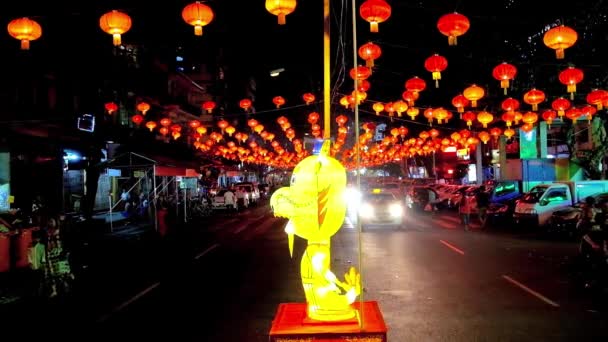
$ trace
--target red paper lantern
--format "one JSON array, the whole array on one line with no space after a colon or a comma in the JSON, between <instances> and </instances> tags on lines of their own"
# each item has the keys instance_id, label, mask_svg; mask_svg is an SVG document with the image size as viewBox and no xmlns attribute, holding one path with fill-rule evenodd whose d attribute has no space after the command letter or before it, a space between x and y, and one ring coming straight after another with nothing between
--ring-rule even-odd
<instances>
[{"instance_id":1,"label":"red paper lantern","mask_svg":"<svg viewBox=\"0 0 608 342\"><path fill-rule=\"evenodd\" d=\"M348 118L344 115L340 115L336 118L336 122L337 122L339 126L343 126L348 120Z\"/></svg>"},{"instance_id":2,"label":"red paper lantern","mask_svg":"<svg viewBox=\"0 0 608 342\"><path fill-rule=\"evenodd\" d=\"M444 35L448 37L448 42L450 46L457 45L457 37L462 35L466 33L470 27L470 23L467 17L461 14L454 12L455 13L446 14L440 17L437 23L437 27L440 32Z\"/></svg>"},{"instance_id":3,"label":"red paper lantern","mask_svg":"<svg viewBox=\"0 0 608 342\"><path fill-rule=\"evenodd\" d=\"M507 127L509 127L511 126L513 121L515 121L515 116L514 112L510 111L503 114L502 113L501 119L505 122Z\"/></svg>"},{"instance_id":4,"label":"red paper lantern","mask_svg":"<svg viewBox=\"0 0 608 342\"><path fill-rule=\"evenodd\" d=\"M407 102L409 106L413 106L415 105L415 101L419 98L419 94L420 93L409 90L407 90L402 93L402 98Z\"/></svg>"},{"instance_id":5,"label":"red paper lantern","mask_svg":"<svg viewBox=\"0 0 608 342\"><path fill-rule=\"evenodd\" d=\"M358 50L358 54L362 59L366 61L366 66L370 68L374 66L374 61L381 56L382 52L381 48L377 45L371 42L369 42L362 45Z\"/></svg>"},{"instance_id":6,"label":"red paper lantern","mask_svg":"<svg viewBox=\"0 0 608 342\"><path fill-rule=\"evenodd\" d=\"M484 128L487 128L487 125L493 121L493 115L490 113L486 111L481 111L477 116L477 120L482 124Z\"/></svg>"},{"instance_id":7,"label":"red paper lantern","mask_svg":"<svg viewBox=\"0 0 608 342\"><path fill-rule=\"evenodd\" d=\"M579 119L583 114L581 110L581 109L573 107L572 107L565 112L565 116L573 122Z\"/></svg>"},{"instance_id":8,"label":"red paper lantern","mask_svg":"<svg viewBox=\"0 0 608 342\"><path fill-rule=\"evenodd\" d=\"M369 81L367 80L356 80L357 90L361 92L366 92L370 89L371 85Z\"/></svg>"},{"instance_id":9,"label":"red paper lantern","mask_svg":"<svg viewBox=\"0 0 608 342\"><path fill-rule=\"evenodd\" d=\"M21 50L29 50L30 45L30 41L36 40L41 37L42 33L42 28L37 22L26 17L22 17L24 18L15 19L9 22L7 29L9 34L14 38L21 41Z\"/></svg>"},{"instance_id":10,"label":"red paper lantern","mask_svg":"<svg viewBox=\"0 0 608 342\"><path fill-rule=\"evenodd\" d=\"M531 105L533 111L537 111L538 109L538 104L542 103L545 99L545 95L543 91L534 88L524 94L524 102Z\"/></svg>"},{"instance_id":11,"label":"red paper lantern","mask_svg":"<svg viewBox=\"0 0 608 342\"><path fill-rule=\"evenodd\" d=\"M216 107L216 103L213 101L207 101L202 104L203 111L204 110L208 112L206 113L212 113L213 109L217 108Z\"/></svg>"},{"instance_id":12,"label":"red paper lantern","mask_svg":"<svg viewBox=\"0 0 608 342\"><path fill-rule=\"evenodd\" d=\"M295 9L297 5L297 0L266 0L265 5L267 11L274 15L278 16L278 24L283 26L286 22L286 16L292 13Z\"/></svg>"},{"instance_id":13,"label":"red paper lantern","mask_svg":"<svg viewBox=\"0 0 608 342\"><path fill-rule=\"evenodd\" d=\"M463 113L464 112L464 108L470 104L469 100L465 98L462 94L459 94L452 99L452 105L456 108L459 113Z\"/></svg>"},{"instance_id":14,"label":"red paper lantern","mask_svg":"<svg viewBox=\"0 0 608 342\"><path fill-rule=\"evenodd\" d=\"M111 11L106 13L101 17L99 21L100 27L103 31L113 36L113 46L121 46L121 35L129 31L132 24L130 16L122 12L115 10Z\"/></svg>"},{"instance_id":15,"label":"red paper lantern","mask_svg":"<svg viewBox=\"0 0 608 342\"><path fill-rule=\"evenodd\" d=\"M146 115L147 111L150 109L150 105L148 103L141 101L143 102L138 103L137 106L137 110L139 110L144 115Z\"/></svg>"},{"instance_id":16,"label":"red paper lantern","mask_svg":"<svg viewBox=\"0 0 608 342\"><path fill-rule=\"evenodd\" d=\"M405 88L409 91L416 93L416 94L422 91L426 88L426 82L422 79L416 76L414 76L406 81L405 86Z\"/></svg>"},{"instance_id":17,"label":"red paper lantern","mask_svg":"<svg viewBox=\"0 0 608 342\"><path fill-rule=\"evenodd\" d=\"M538 121L538 114L537 114L534 112L526 112L522 117L522 122L533 125L535 123Z\"/></svg>"},{"instance_id":18,"label":"red paper lantern","mask_svg":"<svg viewBox=\"0 0 608 342\"><path fill-rule=\"evenodd\" d=\"M474 84L465 89L463 93L464 97L471 102L471 107L475 108L476 106L477 108L477 101L484 97L486 91L482 88Z\"/></svg>"},{"instance_id":19,"label":"red paper lantern","mask_svg":"<svg viewBox=\"0 0 608 342\"><path fill-rule=\"evenodd\" d=\"M361 17L365 20L370 23L370 32L378 32L378 24L386 21L391 15L391 7L386 1L382 0L367 0L361 4L359 11Z\"/></svg>"},{"instance_id":20,"label":"red paper lantern","mask_svg":"<svg viewBox=\"0 0 608 342\"><path fill-rule=\"evenodd\" d=\"M143 115L137 114L135 114L131 119L133 123L134 123L139 126L143 121L144 119Z\"/></svg>"},{"instance_id":21,"label":"red paper lantern","mask_svg":"<svg viewBox=\"0 0 608 342\"><path fill-rule=\"evenodd\" d=\"M562 25L553 28L544 33L543 40L544 44L548 47L552 49L556 50L556 59L564 59L564 50L574 45L578 37L577 32L573 29L564 25Z\"/></svg>"},{"instance_id":22,"label":"red paper lantern","mask_svg":"<svg viewBox=\"0 0 608 342\"><path fill-rule=\"evenodd\" d=\"M580 116L585 116L590 123L591 119L592 121L593 115L597 113L597 109L594 107L590 105L586 105L581 108L582 115Z\"/></svg>"},{"instance_id":23,"label":"red paper lantern","mask_svg":"<svg viewBox=\"0 0 608 342\"><path fill-rule=\"evenodd\" d=\"M166 127L170 126L172 122L171 119L167 118L162 118L160 121L161 126Z\"/></svg>"},{"instance_id":24,"label":"red paper lantern","mask_svg":"<svg viewBox=\"0 0 608 342\"><path fill-rule=\"evenodd\" d=\"M542 114L542 116L543 120L547 122L548 126L550 127L553 122L557 117L557 113L553 110L545 110Z\"/></svg>"},{"instance_id":25,"label":"red paper lantern","mask_svg":"<svg viewBox=\"0 0 608 342\"><path fill-rule=\"evenodd\" d=\"M446 58L437 54L434 54L425 60L424 66L426 70L432 73L432 78L435 82L436 88L440 85L438 83L441 78L441 72L445 70L448 66L448 62Z\"/></svg>"},{"instance_id":26,"label":"red paper lantern","mask_svg":"<svg viewBox=\"0 0 608 342\"><path fill-rule=\"evenodd\" d=\"M559 77L559 81L563 84L567 86L567 92L570 93L570 99L573 100L574 98L574 94L576 91L576 85L582 81L584 77L583 70L571 66L566 69L560 72Z\"/></svg>"},{"instance_id":27,"label":"red paper lantern","mask_svg":"<svg viewBox=\"0 0 608 342\"><path fill-rule=\"evenodd\" d=\"M513 98L508 98L504 100L503 100L501 104L501 108L506 111L509 112L513 112L519 109L520 105L520 102L517 100Z\"/></svg>"},{"instance_id":28,"label":"red paper lantern","mask_svg":"<svg viewBox=\"0 0 608 342\"><path fill-rule=\"evenodd\" d=\"M462 116L462 120L466 121L466 123L469 128L472 126L473 122L477 117L475 113L470 111L466 111Z\"/></svg>"},{"instance_id":29,"label":"red paper lantern","mask_svg":"<svg viewBox=\"0 0 608 342\"><path fill-rule=\"evenodd\" d=\"M565 115L565 111L569 109L571 105L570 101L562 97L561 97L554 100L551 105L553 109L557 111L557 115L561 118Z\"/></svg>"},{"instance_id":30,"label":"red paper lantern","mask_svg":"<svg viewBox=\"0 0 608 342\"><path fill-rule=\"evenodd\" d=\"M375 111L376 115L380 115L380 114L384 109L384 105L382 103L378 102L377 102L373 104L372 109Z\"/></svg>"},{"instance_id":31,"label":"red paper lantern","mask_svg":"<svg viewBox=\"0 0 608 342\"><path fill-rule=\"evenodd\" d=\"M308 115L308 122L311 124L316 124L318 121L320 117L320 116L317 112L313 112Z\"/></svg>"},{"instance_id":32,"label":"red paper lantern","mask_svg":"<svg viewBox=\"0 0 608 342\"><path fill-rule=\"evenodd\" d=\"M588 104L595 105L598 110L604 109L603 108L603 104L608 98L608 91L603 90L599 89L594 89L587 95L586 99Z\"/></svg>"},{"instance_id":33,"label":"red paper lantern","mask_svg":"<svg viewBox=\"0 0 608 342\"><path fill-rule=\"evenodd\" d=\"M495 127L491 129L490 130L490 134L496 141L502 133L502 131L499 127Z\"/></svg>"},{"instance_id":34,"label":"red paper lantern","mask_svg":"<svg viewBox=\"0 0 608 342\"><path fill-rule=\"evenodd\" d=\"M150 131L151 133L157 126L157 125L155 121L147 121L145 125Z\"/></svg>"},{"instance_id":35,"label":"red paper lantern","mask_svg":"<svg viewBox=\"0 0 608 342\"><path fill-rule=\"evenodd\" d=\"M209 24L214 18L214 14L212 9L208 6L198 1L197 1L184 7L182 11L182 17L185 22L193 26L194 26L194 31L196 36L202 36L203 32L203 27Z\"/></svg>"},{"instance_id":36,"label":"red paper lantern","mask_svg":"<svg viewBox=\"0 0 608 342\"><path fill-rule=\"evenodd\" d=\"M363 80L367 79L371 75L371 71L368 67L362 66L357 66L356 68L352 68L349 73L350 77L354 80Z\"/></svg>"},{"instance_id":37,"label":"red paper lantern","mask_svg":"<svg viewBox=\"0 0 608 342\"><path fill-rule=\"evenodd\" d=\"M302 95L302 97L305 103L308 105L315 101L315 95L311 93L306 93Z\"/></svg>"},{"instance_id":38,"label":"red paper lantern","mask_svg":"<svg viewBox=\"0 0 608 342\"><path fill-rule=\"evenodd\" d=\"M286 103L285 99L281 96L275 96L272 101L276 106L276 108L279 108Z\"/></svg>"},{"instance_id":39,"label":"red paper lantern","mask_svg":"<svg viewBox=\"0 0 608 342\"><path fill-rule=\"evenodd\" d=\"M241 99L239 103L239 107L248 112L252 105L252 101L249 99Z\"/></svg>"},{"instance_id":40,"label":"red paper lantern","mask_svg":"<svg viewBox=\"0 0 608 342\"><path fill-rule=\"evenodd\" d=\"M499 81L501 86L504 90L505 96L509 87L509 81L514 79L517 73L516 67L510 64L503 62L495 67L492 73L493 77Z\"/></svg>"},{"instance_id":41,"label":"red paper lantern","mask_svg":"<svg viewBox=\"0 0 608 342\"><path fill-rule=\"evenodd\" d=\"M116 103L112 102L109 102L104 105L104 106L108 114L111 115L118 110L118 106Z\"/></svg>"}]
</instances>

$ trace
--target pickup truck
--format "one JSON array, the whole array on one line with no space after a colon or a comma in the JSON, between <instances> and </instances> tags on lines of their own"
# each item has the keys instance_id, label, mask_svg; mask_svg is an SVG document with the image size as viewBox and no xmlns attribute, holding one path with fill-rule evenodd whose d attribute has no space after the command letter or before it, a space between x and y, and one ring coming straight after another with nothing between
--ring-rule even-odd
<instances>
[{"instance_id":1,"label":"pickup truck","mask_svg":"<svg viewBox=\"0 0 608 342\"><path fill-rule=\"evenodd\" d=\"M555 211L571 206L587 197L608 191L608 181L593 180L595 181L567 181L536 185L517 202L513 216L516 223L526 223L538 226L545 226Z\"/></svg>"}]
</instances>

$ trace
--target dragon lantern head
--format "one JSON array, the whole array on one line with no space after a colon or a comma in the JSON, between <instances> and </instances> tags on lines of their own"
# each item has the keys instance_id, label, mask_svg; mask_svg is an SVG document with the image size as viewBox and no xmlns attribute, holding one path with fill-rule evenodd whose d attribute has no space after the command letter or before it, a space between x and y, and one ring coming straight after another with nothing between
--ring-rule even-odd
<instances>
[{"instance_id":1,"label":"dragon lantern head","mask_svg":"<svg viewBox=\"0 0 608 342\"><path fill-rule=\"evenodd\" d=\"M278 189L272 196L270 202L275 216L288 218L290 220L286 228L289 238L290 255L293 249L293 234L297 235L309 241L325 241L338 231L344 220L346 206L343 195L346 184L346 173L344 167L335 159L329 156L330 141L325 141L318 156L309 156L302 161L293 169L290 186Z\"/></svg>"}]
</instances>

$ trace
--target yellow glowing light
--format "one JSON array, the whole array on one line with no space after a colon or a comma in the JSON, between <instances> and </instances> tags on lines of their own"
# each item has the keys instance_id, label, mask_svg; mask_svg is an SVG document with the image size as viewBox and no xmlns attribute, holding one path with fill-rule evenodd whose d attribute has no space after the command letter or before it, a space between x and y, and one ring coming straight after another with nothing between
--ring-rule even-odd
<instances>
[{"instance_id":1,"label":"yellow glowing light","mask_svg":"<svg viewBox=\"0 0 608 342\"><path fill-rule=\"evenodd\" d=\"M376 188L371 191L375 194L377 194L381 193L381 189L377 188Z\"/></svg>"},{"instance_id":2,"label":"yellow glowing light","mask_svg":"<svg viewBox=\"0 0 608 342\"><path fill-rule=\"evenodd\" d=\"M346 205L344 194L346 187L346 171L338 161L330 156L330 142L326 140L319 155L306 157L294 168L290 186L278 189L273 195L270 202L275 216L289 218L286 229L291 256L293 249L293 234L306 239L308 244L301 260L301 277L307 303L307 314L309 318L321 321L339 321L351 319L358 316L356 310L352 305L361 291L360 276L353 266L344 277L344 281L339 280L330 269L330 239L341 227L345 217Z\"/></svg>"}]
</instances>

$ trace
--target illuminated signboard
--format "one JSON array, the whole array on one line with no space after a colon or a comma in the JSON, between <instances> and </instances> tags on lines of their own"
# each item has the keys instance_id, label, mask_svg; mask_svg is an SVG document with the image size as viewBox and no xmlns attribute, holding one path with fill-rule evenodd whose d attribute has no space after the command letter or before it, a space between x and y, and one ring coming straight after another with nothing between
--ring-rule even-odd
<instances>
[{"instance_id":1,"label":"illuminated signboard","mask_svg":"<svg viewBox=\"0 0 608 342\"><path fill-rule=\"evenodd\" d=\"M466 149L458 149L456 152L456 156L457 154L458 159L463 160L468 160L470 159L469 150L465 148Z\"/></svg>"}]
</instances>

